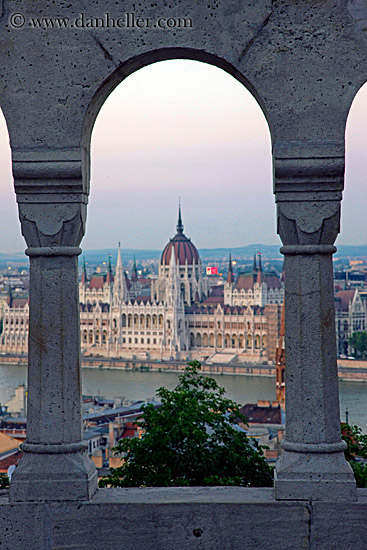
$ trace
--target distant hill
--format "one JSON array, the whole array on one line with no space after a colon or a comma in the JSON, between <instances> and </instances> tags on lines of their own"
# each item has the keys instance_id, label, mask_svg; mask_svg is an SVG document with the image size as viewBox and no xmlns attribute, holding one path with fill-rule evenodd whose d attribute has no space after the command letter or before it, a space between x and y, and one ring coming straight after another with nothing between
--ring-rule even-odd
<instances>
[{"instance_id":1,"label":"distant hill","mask_svg":"<svg viewBox=\"0 0 367 550\"><path fill-rule=\"evenodd\" d=\"M199 248L200 257L205 261L210 259L219 260L227 259L231 251L232 258L252 259L255 252L260 252L267 259L279 259L283 257L279 250L281 245L250 244L242 247L228 248L223 247L219 248ZM367 258L367 245L338 245L337 250L336 257ZM162 251L157 250L122 249L122 253L125 260L132 260L135 256L137 261L160 258ZM114 264L117 253L117 249L102 249L100 250L84 250L86 261L94 262L105 261L110 252Z\"/></svg>"},{"instance_id":2,"label":"distant hill","mask_svg":"<svg viewBox=\"0 0 367 550\"><path fill-rule=\"evenodd\" d=\"M281 245L250 244L242 247L228 248L207 248L199 249L200 256L205 261L210 259L215 260L223 260L228 258L230 251L233 258L248 259L252 259L255 252L261 252L264 258L269 259L280 259L282 256L279 251ZM162 250L134 249L122 249L123 260L128 261L132 260L135 256L137 261L152 259L159 260ZM117 249L107 249L83 250L83 255L88 263L100 263L107 260L110 253L112 257L112 262L114 265L117 254ZM367 258L367 244L365 245L337 245L338 250L335 256L339 258L343 257L348 258ZM8 262L28 262L24 252L18 252L16 253L0 253L0 265L4 265Z\"/></svg>"}]
</instances>

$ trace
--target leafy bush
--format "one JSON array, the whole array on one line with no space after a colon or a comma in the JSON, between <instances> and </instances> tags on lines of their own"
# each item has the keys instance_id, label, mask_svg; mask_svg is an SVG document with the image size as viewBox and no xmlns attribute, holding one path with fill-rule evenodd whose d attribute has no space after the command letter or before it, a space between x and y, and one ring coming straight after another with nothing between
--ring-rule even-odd
<instances>
[{"instance_id":1,"label":"leafy bush","mask_svg":"<svg viewBox=\"0 0 367 550\"><path fill-rule=\"evenodd\" d=\"M8 477L4 474L0 473L0 489L4 489L9 487L9 481Z\"/></svg>"},{"instance_id":2,"label":"leafy bush","mask_svg":"<svg viewBox=\"0 0 367 550\"><path fill-rule=\"evenodd\" d=\"M198 370L202 367L197 360L188 364L175 389L171 391L162 387L156 392L161 401L161 407L156 409L152 404L142 406L142 415L136 423L143 431L141 438L121 440L113 450L115 454L123 457L121 467L111 469L111 476L104 478L100 481L100 486L126 487L137 486L211 486L227 485L248 486L273 486L273 470L266 462L262 448L255 440L249 440L244 431L238 427L238 420L246 423L246 419L240 412L240 405L224 397L225 391L214 379L199 375Z\"/></svg>"},{"instance_id":3,"label":"leafy bush","mask_svg":"<svg viewBox=\"0 0 367 550\"><path fill-rule=\"evenodd\" d=\"M357 426L351 426L342 422L341 427L342 438L347 444L347 448L345 452L345 455L353 470L356 481L357 487L362 488L367 488L367 464L358 461L359 458L363 459L367 459L367 435L363 435L361 429Z\"/></svg>"}]
</instances>

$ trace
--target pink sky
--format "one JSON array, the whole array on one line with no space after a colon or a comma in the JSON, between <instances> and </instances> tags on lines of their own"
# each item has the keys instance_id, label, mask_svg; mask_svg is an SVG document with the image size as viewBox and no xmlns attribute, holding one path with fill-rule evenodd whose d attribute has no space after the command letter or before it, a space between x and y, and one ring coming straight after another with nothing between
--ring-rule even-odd
<instances>
[{"instance_id":1,"label":"pink sky","mask_svg":"<svg viewBox=\"0 0 367 550\"><path fill-rule=\"evenodd\" d=\"M259 106L249 92L231 76L217 68L197 62L182 60L156 63L129 76L108 98L97 119L92 138L92 171L90 205L88 213L87 234L82 244L83 248L114 248L120 239L123 248L162 248L175 229L178 197L181 197L185 230L198 247L235 247L252 243L278 244L272 181L270 137L266 121ZM367 85L359 93L352 107L347 129L347 161L345 198L343 202L342 233L337 242L345 244L367 244L365 205L367 196L363 177L367 170L367 156L363 150L367 141ZM5 123L0 120L0 160L2 200L0 206L0 252L20 251L25 248L20 232L10 170L10 154Z\"/></svg>"}]
</instances>

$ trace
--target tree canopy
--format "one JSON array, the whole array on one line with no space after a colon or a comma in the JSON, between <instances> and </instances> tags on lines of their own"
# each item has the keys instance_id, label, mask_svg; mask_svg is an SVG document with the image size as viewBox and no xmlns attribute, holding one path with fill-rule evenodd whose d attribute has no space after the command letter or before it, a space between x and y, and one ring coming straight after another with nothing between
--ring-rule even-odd
<instances>
[{"instance_id":1,"label":"tree canopy","mask_svg":"<svg viewBox=\"0 0 367 550\"><path fill-rule=\"evenodd\" d=\"M345 456L353 470L356 481L357 487L367 488L367 464L359 460L367 459L367 435L362 434L362 429L355 425L351 426L342 422L341 427L342 438L347 444L347 448L345 452Z\"/></svg>"},{"instance_id":2,"label":"tree canopy","mask_svg":"<svg viewBox=\"0 0 367 550\"><path fill-rule=\"evenodd\" d=\"M179 377L179 383L173 391L162 387L156 392L162 404L158 409L151 404L147 404L142 407L142 415L136 423L143 430L141 438L122 439L114 449L115 454L122 457L121 467L111 469L111 476L101 479L100 486L207 486L231 485L244 486L271 486L273 482L273 470L266 462L262 448L255 440L249 439L244 431L238 425L238 421L246 423L246 419L240 412L240 405L225 397L225 390L212 378L198 374L201 364L193 360Z\"/></svg>"},{"instance_id":3,"label":"tree canopy","mask_svg":"<svg viewBox=\"0 0 367 550\"><path fill-rule=\"evenodd\" d=\"M348 338L348 343L353 347L355 351L355 355L359 354L364 358L367 352L367 332L365 331L360 331L358 332L354 332L351 337Z\"/></svg>"}]
</instances>

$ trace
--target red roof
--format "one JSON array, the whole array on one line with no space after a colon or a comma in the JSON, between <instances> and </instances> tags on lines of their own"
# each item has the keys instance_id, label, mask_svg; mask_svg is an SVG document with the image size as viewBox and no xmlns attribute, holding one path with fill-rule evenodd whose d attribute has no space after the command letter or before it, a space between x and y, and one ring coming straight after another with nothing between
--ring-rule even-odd
<instances>
[{"instance_id":1,"label":"red roof","mask_svg":"<svg viewBox=\"0 0 367 550\"><path fill-rule=\"evenodd\" d=\"M24 297L26 298L12 298L11 303L11 307L14 308L24 308L25 306L28 302L28 298Z\"/></svg>"},{"instance_id":2,"label":"red roof","mask_svg":"<svg viewBox=\"0 0 367 550\"><path fill-rule=\"evenodd\" d=\"M102 289L105 282L105 275L93 275L90 282L89 288L92 289Z\"/></svg>"},{"instance_id":3,"label":"red roof","mask_svg":"<svg viewBox=\"0 0 367 550\"><path fill-rule=\"evenodd\" d=\"M335 296L336 303L339 304L342 311L348 311L349 307L349 305L352 301L354 297L356 290L341 290L336 293Z\"/></svg>"},{"instance_id":4,"label":"red roof","mask_svg":"<svg viewBox=\"0 0 367 550\"><path fill-rule=\"evenodd\" d=\"M114 281L114 277L112 273L108 272L106 278L106 282L109 283L113 282Z\"/></svg>"},{"instance_id":5,"label":"red roof","mask_svg":"<svg viewBox=\"0 0 367 550\"><path fill-rule=\"evenodd\" d=\"M177 234L166 246L163 251L161 259L161 265L170 265L172 250L174 247L176 260L180 265L185 265L187 259L188 265L193 265L194 261L197 265L199 261L199 254L194 244L183 234Z\"/></svg>"},{"instance_id":6,"label":"red roof","mask_svg":"<svg viewBox=\"0 0 367 550\"><path fill-rule=\"evenodd\" d=\"M136 424L131 422L127 422L124 427L123 431L121 435L121 438L125 439L126 438L133 438L137 436L137 432L138 428Z\"/></svg>"},{"instance_id":7,"label":"red roof","mask_svg":"<svg viewBox=\"0 0 367 550\"><path fill-rule=\"evenodd\" d=\"M209 296L204 302L204 304L223 304L224 302L224 289L223 285L217 285L212 287L211 292Z\"/></svg>"},{"instance_id":8,"label":"red roof","mask_svg":"<svg viewBox=\"0 0 367 550\"><path fill-rule=\"evenodd\" d=\"M215 296L224 296L224 286L222 285L216 285L212 287L211 286L211 290L210 297Z\"/></svg>"},{"instance_id":9,"label":"red roof","mask_svg":"<svg viewBox=\"0 0 367 550\"><path fill-rule=\"evenodd\" d=\"M255 277L253 273L240 273L237 280L236 287L237 290L243 290L241 289L249 290L253 288L255 281L259 283L264 282L267 284L268 289L279 289L281 285L280 284L280 280L277 274L273 273L266 273L258 271Z\"/></svg>"},{"instance_id":10,"label":"red roof","mask_svg":"<svg viewBox=\"0 0 367 550\"><path fill-rule=\"evenodd\" d=\"M222 296L209 296L204 302L204 304L223 304L224 302L224 297Z\"/></svg>"},{"instance_id":11,"label":"red roof","mask_svg":"<svg viewBox=\"0 0 367 550\"><path fill-rule=\"evenodd\" d=\"M254 277L252 273L239 273L236 285L236 289L239 290L245 289L248 290L253 288L254 284Z\"/></svg>"},{"instance_id":12,"label":"red roof","mask_svg":"<svg viewBox=\"0 0 367 550\"><path fill-rule=\"evenodd\" d=\"M15 465L17 466L19 462L23 455L23 452L17 449L14 453L1 460L0 461L0 472L3 473L7 473L8 469L11 465Z\"/></svg>"},{"instance_id":13,"label":"red roof","mask_svg":"<svg viewBox=\"0 0 367 550\"><path fill-rule=\"evenodd\" d=\"M282 424L281 410L280 406L276 407L268 406L259 406L256 404L245 404L239 411L246 417L249 424Z\"/></svg>"},{"instance_id":14,"label":"red roof","mask_svg":"<svg viewBox=\"0 0 367 550\"><path fill-rule=\"evenodd\" d=\"M269 289L280 289L280 280L277 274L270 274L264 273L266 274L263 274L265 282L267 285Z\"/></svg>"}]
</instances>

